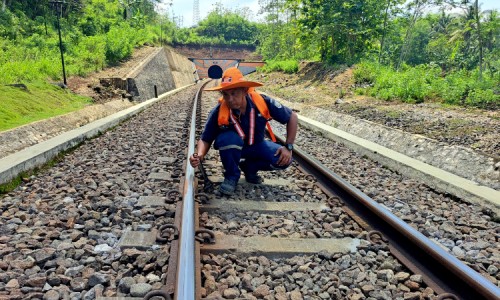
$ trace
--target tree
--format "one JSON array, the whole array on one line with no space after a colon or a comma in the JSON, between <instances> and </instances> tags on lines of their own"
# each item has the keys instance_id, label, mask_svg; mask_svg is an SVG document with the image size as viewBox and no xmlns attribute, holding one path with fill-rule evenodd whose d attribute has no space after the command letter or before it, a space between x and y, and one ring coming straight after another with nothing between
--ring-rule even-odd
<instances>
[{"instance_id":1,"label":"tree","mask_svg":"<svg viewBox=\"0 0 500 300\"><path fill-rule=\"evenodd\" d=\"M446 14L444 7L438 15L429 15L425 18L430 25L429 40L426 47L425 47L428 59L428 62L434 62L438 64L443 72L446 72L453 67L453 63L450 58L454 47L449 42L449 37L456 26L456 19L449 14Z\"/></svg>"},{"instance_id":2,"label":"tree","mask_svg":"<svg viewBox=\"0 0 500 300\"><path fill-rule=\"evenodd\" d=\"M490 10L484 19L482 30L483 37L484 61L485 67L489 68L492 78L494 73L500 70L500 17L498 11Z\"/></svg>"},{"instance_id":3,"label":"tree","mask_svg":"<svg viewBox=\"0 0 500 300\"><path fill-rule=\"evenodd\" d=\"M451 59L455 61L460 68L474 69L479 63L479 56L477 50L479 47L479 37L477 37L477 29L476 31L477 24L475 8L469 1L465 1L459 5L463 10L463 14L458 19L458 23L455 29L450 35L450 42L455 46L452 55Z\"/></svg>"},{"instance_id":4,"label":"tree","mask_svg":"<svg viewBox=\"0 0 500 300\"><path fill-rule=\"evenodd\" d=\"M482 80L483 64L483 47L481 31L481 26L479 9L478 0L476 0L475 3L474 8L476 23L477 34L479 47L479 79Z\"/></svg>"},{"instance_id":5,"label":"tree","mask_svg":"<svg viewBox=\"0 0 500 300\"><path fill-rule=\"evenodd\" d=\"M259 14L266 14L265 22L259 31L259 50L258 50L265 59L289 59L296 56L296 39L299 33L295 30L296 16L296 10L292 5L288 5L285 0L259 0L260 9Z\"/></svg>"},{"instance_id":6,"label":"tree","mask_svg":"<svg viewBox=\"0 0 500 300\"><path fill-rule=\"evenodd\" d=\"M256 37L257 26L236 13L229 11L221 11L216 9L210 13L204 20L200 21L199 26L195 29L198 35L220 40L230 43L232 42L238 44L253 44Z\"/></svg>"},{"instance_id":7,"label":"tree","mask_svg":"<svg viewBox=\"0 0 500 300\"><path fill-rule=\"evenodd\" d=\"M388 24L389 14L394 14L393 7L401 3L401 0L385 0L387 1L384 14L384 20L382 30L382 34L380 44L379 54L378 58L378 62L381 63L382 59L382 55L384 50L385 42L386 35L388 30Z\"/></svg>"},{"instance_id":8,"label":"tree","mask_svg":"<svg viewBox=\"0 0 500 300\"><path fill-rule=\"evenodd\" d=\"M319 50L322 60L327 61L341 63L351 63L357 60L373 49L375 45L374 41L380 36L380 24L387 6L383 2L372 0L367 1L357 0L353 1L329 0L306 0L302 1L294 0L288 0L289 3L294 4L299 11L298 18L298 30L303 33L300 38L303 40L313 41L319 46Z\"/></svg>"},{"instance_id":9,"label":"tree","mask_svg":"<svg viewBox=\"0 0 500 300\"><path fill-rule=\"evenodd\" d=\"M414 27L417 21L422 15L426 7L430 5L432 0L415 0L408 3L407 6L410 17L409 18L409 22L400 52L400 56L396 65L396 68L398 71L405 58L407 54L409 46L412 36Z\"/></svg>"},{"instance_id":10,"label":"tree","mask_svg":"<svg viewBox=\"0 0 500 300\"><path fill-rule=\"evenodd\" d=\"M160 3L162 1L160 0L118 0L118 1L123 8L123 19L127 20L133 17L133 14L138 12L142 12L143 14L151 16L154 12L154 8L156 3Z\"/></svg>"}]
</instances>

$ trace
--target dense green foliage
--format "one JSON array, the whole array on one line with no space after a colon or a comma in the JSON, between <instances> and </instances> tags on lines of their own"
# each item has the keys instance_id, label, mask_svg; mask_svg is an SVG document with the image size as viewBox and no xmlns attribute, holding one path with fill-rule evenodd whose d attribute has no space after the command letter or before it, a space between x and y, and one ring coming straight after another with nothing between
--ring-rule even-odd
<instances>
[{"instance_id":1,"label":"dense green foliage","mask_svg":"<svg viewBox=\"0 0 500 300\"><path fill-rule=\"evenodd\" d=\"M326 64L356 64L363 60L356 70L356 80L374 85L361 92L383 98L419 102L431 99L454 104L480 106L494 108L499 107L500 81L500 18L497 11L481 11L478 2L466 1L415 0L411 1L391 0L382 1L370 0L341 1L311 0L263 0L263 11L267 12L267 23L260 33L258 50L266 60L273 60L273 68L279 64L276 60L309 60L320 61ZM453 7L457 13L446 13ZM431 11L439 13L423 13Z\"/></svg>"},{"instance_id":2,"label":"dense green foliage","mask_svg":"<svg viewBox=\"0 0 500 300\"><path fill-rule=\"evenodd\" d=\"M60 25L63 37L63 46L67 75L84 75L120 61L130 56L134 47L148 43L158 42L158 29L153 21L158 17L154 12L154 1L127 1L127 5L120 1L94 0L68 1L68 5L61 11ZM57 30L56 10L50 8L47 1L15 1L4 11L0 11L0 46L0 82L6 83L25 82L50 79L57 80L62 77L62 69Z\"/></svg>"},{"instance_id":3,"label":"dense green foliage","mask_svg":"<svg viewBox=\"0 0 500 300\"><path fill-rule=\"evenodd\" d=\"M212 41L219 44L232 45L251 45L255 42L255 38L257 33L257 28L256 24L249 22L241 16L236 13L230 12L226 12L223 14L217 11L212 11L206 18L200 22L198 27L195 28L195 31L199 37L203 37L205 42L209 43Z\"/></svg>"},{"instance_id":4,"label":"dense green foliage","mask_svg":"<svg viewBox=\"0 0 500 300\"><path fill-rule=\"evenodd\" d=\"M356 71L356 80L370 85L364 93L387 99L399 99L418 102L430 99L456 104L498 107L500 60L500 18L497 11L482 11L477 1L464 0L387 0L383 1L373 0L260 0L261 10L258 14L265 21L258 23L250 21L248 8L228 10L219 2L203 21L190 28L182 28L166 14L159 14L155 8L160 0L68 0L60 15L67 75L83 75L117 63L130 56L135 47L145 44L186 44L208 46L254 46L268 63L264 71L280 70L286 72L297 72L299 60L320 61L328 65L355 64L361 62ZM0 7L0 83L29 82L39 80L59 80L62 76L55 9L49 5L49 1L5 0L5 7ZM454 14L449 13L451 5L456 9Z\"/></svg>"},{"instance_id":5,"label":"dense green foliage","mask_svg":"<svg viewBox=\"0 0 500 300\"><path fill-rule=\"evenodd\" d=\"M410 1L392 0L381 1L369 0L346 1L306 0L265 0L263 10L268 13L266 27L260 31L260 42L259 50L266 59L313 59L336 64L348 64L357 63L360 59L369 58L397 68L404 64L412 66L433 63L437 64L445 71L465 68L471 70L481 65L490 72L495 72L499 69L500 41L500 18L496 10L480 12L480 7L476 7L474 2L466 1L441 1L419 0ZM458 13L453 14L445 13L453 4ZM432 9L440 13L423 13Z\"/></svg>"},{"instance_id":6,"label":"dense green foliage","mask_svg":"<svg viewBox=\"0 0 500 300\"><path fill-rule=\"evenodd\" d=\"M65 0L66 4L61 10L50 6L48 0L33 1L29 0L20 0L12 1L6 0L1 3L0 12L0 131L16 127L28 123L77 110L91 103L91 99L78 96L51 84L46 81L59 81L62 77L62 68L57 27L59 15L67 77L75 75L85 75L116 63L130 56L134 47L148 43L158 42L159 30L158 23L161 19L154 11L155 0ZM28 90L4 84L24 83ZM170 24L165 22L164 29Z\"/></svg>"},{"instance_id":7,"label":"dense green foliage","mask_svg":"<svg viewBox=\"0 0 500 300\"><path fill-rule=\"evenodd\" d=\"M497 108L500 103L500 95L494 93L494 89L498 88L497 83L499 82L498 73L496 78L485 76L481 81L477 70L472 71L462 70L452 73L445 77L441 75L441 70L438 66L422 65L411 67L406 66L398 72L390 67L381 65L377 63L368 61L359 63L354 71L355 80L357 84L367 84L371 86L365 90L359 91L378 98L389 100L399 99L408 102L423 102L427 100L440 100L445 103L489 107L493 107Z\"/></svg>"}]
</instances>

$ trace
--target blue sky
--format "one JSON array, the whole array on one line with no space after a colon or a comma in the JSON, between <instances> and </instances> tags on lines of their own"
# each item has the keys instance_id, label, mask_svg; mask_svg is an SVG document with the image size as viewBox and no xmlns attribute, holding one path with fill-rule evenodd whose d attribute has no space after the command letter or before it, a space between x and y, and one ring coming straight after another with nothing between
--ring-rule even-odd
<instances>
[{"instance_id":1,"label":"blue sky","mask_svg":"<svg viewBox=\"0 0 500 300\"><path fill-rule=\"evenodd\" d=\"M253 12L254 20L259 20L257 13L259 9L258 0L242 1L244 0L199 0L200 20L202 20L214 8L214 4L219 2L223 4L224 6L233 10L235 9L247 7ZM175 16L182 16L183 21L182 26L185 27L193 26L193 8L194 0L173 0L173 5L170 7L164 5L164 9L168 11L170 16L172 16L172 10ZM482 10L495 9L500 10L500 1L496 0L479 0ZM168 0L163 0L164 4L168 2Z\"/></svg>"}]
</instances>

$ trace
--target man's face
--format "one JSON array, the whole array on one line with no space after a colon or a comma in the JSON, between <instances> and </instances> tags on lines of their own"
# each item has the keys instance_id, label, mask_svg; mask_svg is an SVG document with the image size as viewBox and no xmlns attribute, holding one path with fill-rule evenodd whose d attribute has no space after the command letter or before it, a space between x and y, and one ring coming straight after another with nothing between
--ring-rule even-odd
<instances>
[{"instance_id":1,"label":"man's face","mask_svg":"<svg viewBox=\"0 0 500 300\"><path fill-rule=\"evenodd\" d=\"M221 92L225 101L231 109L240 109L244 106L245 100L246 102L245 97L247 93L247 88L233 88L235 89L230 89L222 91Z\"/></svg>"}]
</instances>

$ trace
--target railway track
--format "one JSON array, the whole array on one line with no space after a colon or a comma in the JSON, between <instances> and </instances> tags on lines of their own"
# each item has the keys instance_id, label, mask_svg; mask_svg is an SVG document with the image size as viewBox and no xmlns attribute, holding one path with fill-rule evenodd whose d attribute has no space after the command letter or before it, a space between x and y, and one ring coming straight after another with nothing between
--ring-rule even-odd
<instances>
[{"instance_id":1,"label":"railway track","mask_svg":"<svg viewBox=\"0 0 500 300\"><path fill-rule=\"evenodd\" d=\"M185 163L194 146L190 143L200 131L204 118L217 99L214 95L200 95L194 88L179 93L95 139L87 142L43 173L32 178L1 199L2 215L0 249L0 299L113 299L155 297L185 299L498 299L499 288L400 220L391 216L384 222L386 210L358 191L345 192L351 186L323 166L318 172L320 162L297 150L294 165L286 171L264 173L265 185L253 185L240 181L235 196L228 198L215 192L203 193L208 180ZM204 172L215 185L222 179L217 153L210 151L206 158ZM489 257L484 257L480 264L493 277L498 276L493 267L499 265L494 247ZM189 107L194 96L202 113ZM366 216L378 209L377 217L371 221ZM305 138L320 140L306 131ZM190 120L202 117L195 125L190 125ZM320 145L315 151L326 154ZM482 226L493 226L491 221ZM495 228L486 228L495 234Z\"/></svg>"}]
</instances>

